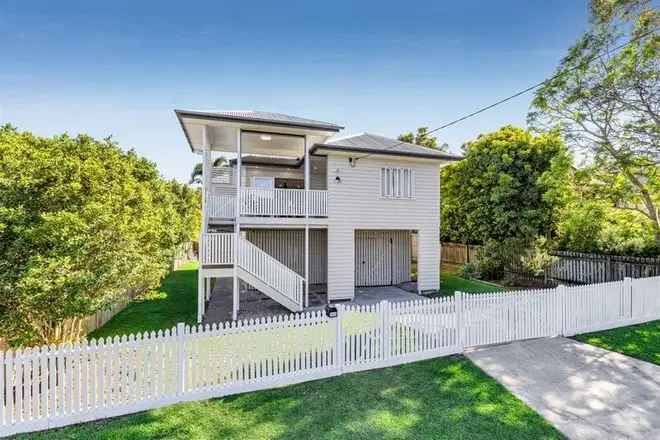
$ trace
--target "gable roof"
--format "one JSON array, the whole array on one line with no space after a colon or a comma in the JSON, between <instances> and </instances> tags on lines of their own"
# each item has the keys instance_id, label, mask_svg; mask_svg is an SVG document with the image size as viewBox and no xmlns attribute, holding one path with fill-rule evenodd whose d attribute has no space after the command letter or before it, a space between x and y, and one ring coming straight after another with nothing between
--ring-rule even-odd
<instances>
[{"instance_id":1,"label":"gable roof","mask_svg":"<svg viewBox=\"0 0 660 440\"><path fill-rule=\"evenodd\" d=\"M378 135L365 133L355 135L331 140L323 144L315 144L311 151L321 148L342 151L350 151L361 152L369 154L381 154L416 157L455 161L463 159L461 156L451 154L435 149L393 139Z\"/></svg>"},{"instance_id":2,"label":"gable roof","mask_svg":"<svg viewBox=\"0 0 660 440\"><path fill-rule=\"evenodd\" d=\"M233 122L250 122L292 127L318 129L337 132L345 127L331 123L273 112L257 111L248 110L244 111L205 111L183 110L174 110L178 118L187 117L221 120Z\"/></svg>"}]
</instances>

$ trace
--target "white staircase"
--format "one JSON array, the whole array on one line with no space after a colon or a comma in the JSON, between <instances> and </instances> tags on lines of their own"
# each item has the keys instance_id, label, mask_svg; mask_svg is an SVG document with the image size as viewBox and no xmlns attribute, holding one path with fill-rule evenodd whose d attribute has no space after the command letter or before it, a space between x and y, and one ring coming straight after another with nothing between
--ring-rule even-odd
<instances>
[{"instance_id":1,"label":"white staircase","mask_svg":"<svg viewBox=\"0 0 660 440\"><path fill-rule=\"evenodd\" d=\"M290 310L296 312L303 310L304 298L304 278L249 241L240 237L237 245L235 233L202 233L201 238L200 260L202 265L211 266L218 265L233 266L236 251L238 255L237 275L244 281Z\"/></svg>"},{"instance_id":2,"label":"white staircase","mask_svg":"<svg viewBox=\"0 0 660 440\"><path fill-rule=\"evenodd\" d=\"M241 237L238 244L238 276L243 280L282 305L288 309L295 312L303 310L304 287L304 278L247 240Z\"/></svg>"}]
</instances>

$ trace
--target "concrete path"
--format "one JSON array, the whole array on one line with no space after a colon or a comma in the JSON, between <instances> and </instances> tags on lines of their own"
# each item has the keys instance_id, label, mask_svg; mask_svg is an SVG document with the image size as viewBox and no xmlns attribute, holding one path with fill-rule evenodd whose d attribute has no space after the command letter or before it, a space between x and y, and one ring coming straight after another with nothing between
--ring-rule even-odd
<instances>
[{"instance_id":1,"label":"concrete path","mask_svg":"<svg viewBox=\"0 0 660 440\"><path fill-rule=\"evenodd\" d=\"M540 339L482 348L467 353L468 358L550 422L571 439L660 439L660 366L564 338Z\"/></svg>"}]
</instances>

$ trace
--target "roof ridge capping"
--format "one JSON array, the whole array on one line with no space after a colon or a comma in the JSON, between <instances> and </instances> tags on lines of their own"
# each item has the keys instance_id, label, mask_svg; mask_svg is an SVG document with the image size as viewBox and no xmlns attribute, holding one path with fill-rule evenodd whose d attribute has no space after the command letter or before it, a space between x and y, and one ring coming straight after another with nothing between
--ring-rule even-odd
<instances>
[{"instance_id":1,"label":"roof ridge capping","mask_svg":"<svg viewBox=\"0 0 660 440\"><path fill-rule=\"evenodd\" d=\"M330 140L323 144L316 144L312 150L325 147L338 150L364 152L371 154L381 154L407 156L426 158L433 158L445 160L455 161L463 159L462 156L444 152L440 150L412 143L401 141L376 134L363 132L359 134L347 136Z\"/></svg>"},{"instance_id":2,"label":"roof ridge capping","mask_svg":"<svg viewBox=\"0 0 660 440\"><path fill-rule=\"evenodd\" d=\"M214 111L201 111L195 110L175 109L174 111L178 118L187 117L206 119L254 123L262 123L274 125L289 126L303 128L307 128L318 129L337 132L345 127L332 123L279 113L253 110L236 110Z\"/></svg>"}]
</instances>

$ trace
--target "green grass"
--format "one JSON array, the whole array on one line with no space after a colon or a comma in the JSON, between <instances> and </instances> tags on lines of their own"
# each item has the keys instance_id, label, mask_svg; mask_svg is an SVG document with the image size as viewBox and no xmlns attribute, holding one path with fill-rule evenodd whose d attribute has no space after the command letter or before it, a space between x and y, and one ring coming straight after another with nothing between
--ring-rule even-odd
<instances>
[{"instance_id":1,"label":"green grass","mask_svg":"<svg viewBox=\"0 0 660 440\"><path fill-rule=\"evenodd\" d=\"M597 346L608 350L617 352L649 362L660 365L660 320L643 324L575 336L576 340Z\"/></svg>"},{"instance_id":2,"label":"green grass","mask_svg":"<svg viewBox=\"0 0 660 440\"><path fill-rule=\"evenodd\" d=\"M122 311L102 327L91 333L89 338L96 338L162 329L174 327L179 322L196 323L197 291L197 263L187 263L166 277L159 288L132 302Z\"/></svg>"},{"instance_id":3,"label":"green grass","mask_svg":"<svg viewBox=\"0 0 660 440\"><path fill-rule=\"evenodd\" d=\"M452 296L457 290L466 293L477 293L499 291L503 291L503 288L494 284L472 279L466 279L445 271L444 270L441 274L440 296Z\"/></svg>"},{"instance_id":4,"label":"green grass","mask_svg":"<svg viewBox=\"0 0 660 440\"><path fill-rule=\"evenodd\" d=\"M537 439L562 438L561 434L504 388L463 357L449 357L367 372L358 373L281 388L198 402L181 404L101 422L85 424L30 436L43 439L161 439L310 439Z\"/></svg>"}]
</instances>

